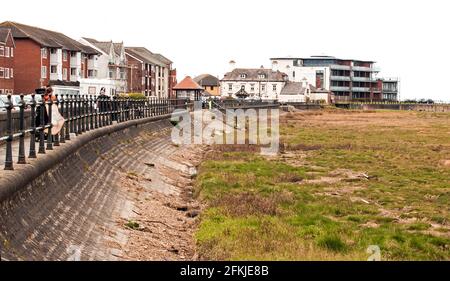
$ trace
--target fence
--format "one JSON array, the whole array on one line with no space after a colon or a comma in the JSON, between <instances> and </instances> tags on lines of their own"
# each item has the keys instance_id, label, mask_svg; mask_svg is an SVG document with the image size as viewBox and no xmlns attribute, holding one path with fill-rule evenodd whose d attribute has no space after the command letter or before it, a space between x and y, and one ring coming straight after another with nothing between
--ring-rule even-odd
<instances>
[{"instance_id":1,"label":"fence","mask_svg":"<svg viewBox=\"0 0 450 281\"><path fill-rule=\"evenodd\" d=\"M192 109L192 105L185 100L169 99L149 99L135 100L127 98L101 98L90 95L56 95L56 100L45 101L43 94L38 102L33 94L29 102L25 102L23 94L17 107L14 106L9 95L4 107L6 111L5 125L0 127L6 127L5 132L0 131L0 144L4 142L6 146L5 163L4 170L13 170L13 141L18 139L18 157L17 164L26 164L25 145L25 139L28 134L30 138L28 158L37 158L37 154L45 154L47 150L53 150L53 146L58 146L71 139L71 134L80 135L86 132L111 125L115 122L119 123L127 121L169 114L179 108ZM52 107L54 103L65 120L65 124L57 135L52 136L51 132L52 126Z\"/></svg>"}]
</instances>

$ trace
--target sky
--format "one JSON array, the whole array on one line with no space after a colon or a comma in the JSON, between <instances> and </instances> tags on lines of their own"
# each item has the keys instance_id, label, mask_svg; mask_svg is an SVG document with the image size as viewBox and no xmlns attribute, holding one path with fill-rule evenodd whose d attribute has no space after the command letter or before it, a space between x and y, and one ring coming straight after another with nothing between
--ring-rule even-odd
<instances>
[{"instance_id":1,"label":"sky","mask_svg":"<svg viewBox=\"0 0 450 281\"><path fill-rule=\"evenodd\" d=\"M418 1L414 0L339 0L271 0L126 0L79 0L68 2L53 0L27 1L2 1L0 12L0 21L13 21L62 32L75 39L90 37L100 40L123 41L126 46L143 46L154 52L161 53L173 61L178 73L179 80L188 75L193 76L208 73L221 77L229 70L228 62L235 59L237 67L251 67L270 66L269 58L283 56L306 57L313 55L325 55L375 61L382 71L379 75L386 77L399 77L401 81L401 99L412 98L430 98L437 100L450 101L450 92L445 83L449 81L450 49L450 38L448 30L450 23L450 2L443 0Z\"/></svg>"}]
</instances>

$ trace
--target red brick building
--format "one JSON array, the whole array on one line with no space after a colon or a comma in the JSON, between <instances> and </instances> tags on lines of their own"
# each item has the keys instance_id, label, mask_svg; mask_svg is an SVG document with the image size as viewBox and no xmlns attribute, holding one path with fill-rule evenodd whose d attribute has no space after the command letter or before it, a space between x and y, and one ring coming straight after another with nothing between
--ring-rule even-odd
<instances>
[{"instance_id":1,"label":"red brick building","mask_svg":"<svg viewBox=\"0 0 450 281\"><path fill-rule=\"evenodd\" d=\"M10 29L0 27L0 94L14 94L14 80L15 70L14 66L15 46L14 40Z\"/></svg>"},{"instance_id":2,"label":"red brick building","mask_svg":"<svg viewBox=\"0 0 450 281\"><path fill-rule=\"evenodd\" d=\"M125 52L128 62L128 88L129 92L141 92L147 96L164 97L172 97L174 94L172 87L176 84L176 72L172 68L172 62L160 54L156 54L143 47L126 47Z\"/></svg>"},{"instance_id":3,"label":"red brick building","mask_svg":"<svg viewBox=\"0 0 450 281\"><path fill-rule=\"evenodd\" d=\"M87 78L86 66L90 58L97 54L97 51L76 41L61 33L13 22L4 22L0 24L0 28L9 28L15 43L14 60L14 94L30 94L37 88L48 85L52 86L57 94L79 94L80 79Z\"/></svg>"},{"instance_id":4,"label":"red brick building","mask_svg":"<svg viewBox=\"0 0 450 281\"><path fill-rule=\"evenodd\" d=\"M169 79L169 98L175 99L176 97L176 93L174 89L174 88L177 84L177 73L176 69L172 69L170 70Z\"/></svg>"}]
</instances>

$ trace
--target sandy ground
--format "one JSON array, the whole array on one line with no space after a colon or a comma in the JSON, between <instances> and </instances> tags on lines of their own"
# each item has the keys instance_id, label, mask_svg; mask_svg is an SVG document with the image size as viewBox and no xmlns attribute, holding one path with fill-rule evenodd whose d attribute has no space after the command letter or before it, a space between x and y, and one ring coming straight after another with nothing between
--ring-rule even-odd
<instances>
[{"instance_id":1,"label":"sandy ground","mask_svg":"<svg viewBox=\"0 0 450 281\"><path fill-rule=\"evenodd\" d=\"M200 163L202 155L202 147L185 146L177 149L175 153L168 158L159 158L153 163L155 172L149 176L129 174L122 177L122 186L133 199L132 215L125 219L121 217L116 218L117 226L123 229L127 238L126 244L120 248L122 253L116 257L125 260L195 260L196 258L193 234L195 230L201 206L193 198L193 189L192 184L193 178L196 173L196 168Z\"/></svg>"}]
</instances>

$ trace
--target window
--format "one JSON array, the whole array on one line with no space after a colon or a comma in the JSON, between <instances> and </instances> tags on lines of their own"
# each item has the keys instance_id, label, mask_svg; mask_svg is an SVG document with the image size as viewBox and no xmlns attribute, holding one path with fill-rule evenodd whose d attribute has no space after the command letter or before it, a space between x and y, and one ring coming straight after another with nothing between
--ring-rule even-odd
<instances>
[{"instance_id":1,"label":"window","mask_svg":"<svg viewBox=\"0 0 450 281\"><path fill-rule=\"evenodd\" d=\"M229 91L232 91L233 89L233 85L232 84L228 84Z\"/></svg>"},{"instance_id":2,"label":"window","mask_svg":"<svg viewBox=\"0 0 450 281\"><path fill-rule=\"evenodd\" d=\"M264 85L261 85L261 90L264 91L266 90L266 85L262 84Z\"/></svg>"},{"instance_id":3,"label":"window","mask_svg":"<svg viewBox=\"0 0 450 281\"><path fill-rule=\"evenodd\" d=\"M3 57L5 54L4 47L2 46L0 46L0 57Z\"/></svg>"},{"instance_id":4,"label":"window","mask_svg":"<svg viewBox=\"0 0 450 281\"><path fill-rule=\"evenodd\" d=\"M4 71L5 73L4 68L0 67L0 78L4 78L4 73L5 75Z\"/></svg>"},{"instance_id":5,"label":"window","mask_svg":"<svg viewBox=\"0 0 450 281\"><path fill-rule=\"evenodd\" d=\"M10 51L10 56L13 57L14 57L14 48L11 48Z\"/></svg>"},{"instance_id":6,"label":"window","mask_svg":"<svg viewBox=\"0 0 450 281\"><path fill-rule=\"evenodd\" d=\"M241 90L244 91L245 91L245 85L241 85Z\"/></svg>"},{"instance_id":7,"label":"window","mask_svg":"<svg viewBox=\"0 0 450 281\"><path fill-rule=\"evenodd\" d=\"M265 79L266 77L266 75L264 74L259 74L258 78L259 76L259 79Z\"/></svg>"},{"instance_id":8,"label":"window","mask_svg":"<svg viewBox=\"0 0 450 281\"><path fill-rule=\"evenodd\" d=\"M47 68L46 66L42 66L41 71L41 78L46 78L47 76Z\"/></svg>"},{"instance_id":9,"label":"window","mask_svg":"<svg viewBox=\"0 0 450 281\"><path fill-rule=\"evenodd\" d=\"M64 50L62 53L63 61L67 61L67 51Z\"/></svg>"},{"instance_id":10,"label":"window","mask_svg":"<svg viewBox=\"0 0 450 281\"><path fill-rule=\"evenodd\" d=\"M57 49L53 48L51 48L50 51L51 54L56 54L57 53Z\"/></svg>"},{"instance_id":11,"label":"window","mask_svg":"<svg viewBox=\"0 0 450 281\"><path fill-rule=\"evenodd\" d=\"M63 68L63 79L67 79L68 69L67 68Z\"/></svg>"},{"instance_id":12,"label":"window","mask_svg":"<svg viewBox=\"0 0 450 281\"><path fill-rule=\"evenodd\" d=\"M253 91L255 90L255 84L251 84L250 90Z\"/></svg>"},{"instance_id":13,"label":"window","mask_svg":"<svg viewBox=\"0 0 450 281\"><path fill-rule=\"evenodd\" d=\"M5 57L10 57L10 48L9 47L5 47Z\"/></svg>"},{"instance_id":14,"label":"window","mask_svg":"<svg viewBox=\"0 0 450 281\"><path fill-rule=\"evenodd\" d=\"M0 89L0 94L3 94L4 92L4 90L2 89Z\"/></svg>"},{"instance_id":15,"label":"window","mask_svg":"<svg viewBox=\"0 0 450 281\"><path fill-rule=\"evenodd\" d=\"M95 77L95 73L94 70L88 70L88 77L91 78Z\"/></svg>"},{"instance_id":16,"label":"window","mask_svg":"<svg viewBox=\"0 0 450 281\"><path fill-rule=\"evenodd\" d=\"M112 79L113 77L113 71L111 70L109 70L109 78Z\"/></svg>"},{"instance_id":17,"label":"window","mask_svg":"<svg viewBox=\"0 0 450 281\"><path fill-rule=\"evenodd\" d=\"M77 69L75 68L71 68L70 70L71 76L76 76L77 74Z\"/></svg>"},{"instance_id":18,"label":"window","mask_svg":"<svg viewBox=\"0 0 450 281\"><path fill-rule=\"evenodd\" d=\"M293 71L293 76L295 79L295 71Z\"/></svg>"},{"instance_id":19,"label":"window","mask_svg":"<svg viewBox=\"0 0 450 281\"><path fill-rule=\"evenodd\" d=\"M71 57L76 57L77 55L77 53L73 51L71 53Z\"/></svg>"},{"instance_id":20,"label":"window","mask_svg":"<svg viewBox=\"0 0 450 281\"><path fill-rule=\"evenodd\" d=\"M57 66L55 65L51 65L50 73L52 74L56 74L57 72Z\"/></svg>"},{"instance_id":21,"label":"window","mask_svg":"<svg viewBox=\"0 0 450 281\"><path fill-rule=\"evenodd\" d=\"M210 90L213 91L214 89L214 87L212 86L210 86Z\"/></svg>"},{"instance_id":22,"label":"window","mask_svg":"<svg viewBox=\"0 0 450 281\"><path fill-rule=\"evenodd\" d=\"M4 71L5 69L4 73L5 71L4 77L5 79L9 79L10 77L9 69L10 70L9 68L5 68Z\"/></svg>"},{"instance_id":23,"label":"window","mask_svg":"<svg viewBox=\"0 0 450 281\"><path fill-rule=\"evenodd\" d=\"M41 50L41 57L43 58L47 58L47 50L48 49L44 48L42 49Z\"/></svg>"},{"instance_id":24,"label":"window","mask_svg":"<svg viewBox=\"0 0 450 281\"><path fill-rule=\"evenodd\" d=\"M13 72L13 68L11 68L10 71L10 77L13 78L14 76Z\"/></svg>"},{"instance_id":25,"label":"window","mask_svg":"<svg viewBox=\"0 0 450 281\"><path fill-rule=\"evenodd\" d=\"M248 77L247 76L246 74L240 74L240 78L244 79Z\"/></svg>"},{"instance_id":26,"label":"window","mask_svg":"<svg viewBox=\"0 0 450 281\"><path fill-rule=\"evenodd\" d=\"M277 90L277 84L273 84L273 91L276 92Z\"/></svg>"}]
</instances>

